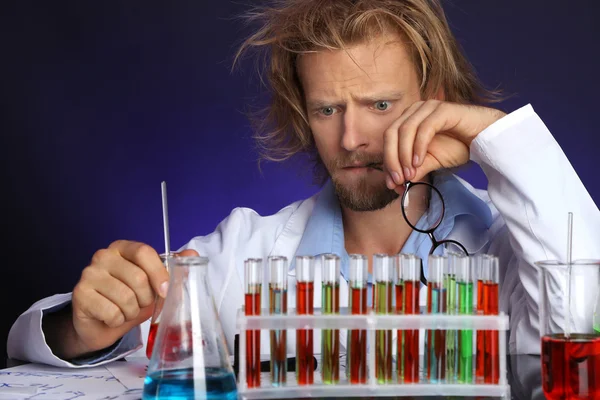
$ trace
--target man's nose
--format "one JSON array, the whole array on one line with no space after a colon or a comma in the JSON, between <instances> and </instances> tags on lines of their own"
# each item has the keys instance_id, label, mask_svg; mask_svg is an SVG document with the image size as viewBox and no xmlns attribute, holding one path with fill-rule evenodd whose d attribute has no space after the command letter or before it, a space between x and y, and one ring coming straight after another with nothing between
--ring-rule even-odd
<instances>
[{"instance_id":1,"label":"man's nose","mask_svg":"<svg viewBox=\"0 0 600 400\"><path fill-rule=\"evenodd\" d=\"M364 118L362 123L358 110L352 107L348 107L345 112L343 120L341 146L346 150L350 152L355 151L368 146L368 138L367 131L364 126Z\"/></svg>"}]
</instances>

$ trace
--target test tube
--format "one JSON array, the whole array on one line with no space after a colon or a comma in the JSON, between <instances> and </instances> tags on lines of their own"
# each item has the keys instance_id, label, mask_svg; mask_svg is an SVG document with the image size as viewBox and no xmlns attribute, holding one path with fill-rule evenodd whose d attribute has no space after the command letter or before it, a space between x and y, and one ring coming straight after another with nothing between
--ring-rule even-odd
<instances>
[{"instance_id":1,"label":"test tube","mask_svg":"<svg viewBox=\"0 0 600 400\"><path fill-rule=\"evenodd\" d=\"M483 283L483 303L484 315L498 315L498 307L499 295L498 291L499 281L499 271L498 258L492 255L488 260L486 269L484 269L485 279ZM484 330L484 383L489 384L497 384L499 380L499 338L497 330Z\"/></svg>"},{"instance_id":2,"label":"test tube","mask_svg":"<svg viewBox=\"0 0 600 400\"><path fill-rule=\"evenodd\" d=\"M458 311L460 315L473 315L473 286L474 270L476 266L476 259L472 257L460 256L455 259L456 276L458 283ZM473 330L460 330L458 337L458 363L457 374L458 382L469 384L473 382Z\"/></svg>"},{"instance_id":3,"label":"test tube","mask_svg":"<svg viewBox=\"0 0 600 400\"><path fill-rule=\"evenodd\" d=\"M484 315L483 298L484 300L483 291L483 285L486 269L487 271L490 256L486 254L482 255L474 256L473 263L474 261L474 269L475 277L477 280L477 285L475 297L476 297L476 304L475 311L477 315ZM476 360L475 375L476 383L484 383L484 330L476 330Z\"/></svg>"},{"instance_id":4,"label":"test tube","mask_svg":"<svg viewBox=\"0 0 600 400\"><path fill-rule=\"evenodd\" d=\"M403 314L403 301L404 297L403 292L404 286L402 275L402 258L412 256L407 254L399 254L394 257L394 272L395 300L395 310L396 314ZM398 382L403 382L403 367L404 363L403 360L404 338L403 331L398 329L397 334L397 378Z\"/></svg>"},{"instance_id":5,"label":"test tube","mask_svg":"<svg viewBox=\"0 0 600 400\"><path fill-rule=\"evenodd\" d=\"M251 258L244 261L245 281L245 306L244 308L246 316L261 315L262 259L258 258ZM260 387L260 354L261 330L248 330L246 333L246 378L248 387Z\"/></svg>"},{"instance_id":6,"label":"test tube","mask_svg":"<svg viewBox=\"0 0 600 400\"><path fill-rule=\"evenodd\" d=\"M296 256L296 278L297 282L296 297L297 302L296 307L296 311L298 315L312 315L314 312L314 258L311 256ZM313 336L313 329L296 329L296 373L297 383L300 385L312 384L314 379Z\"/></svg>"},{"instance_id":7,"label":"test tube","mask_svg":"<svg viewBox=\"0 0 600 400\"><path fill-rule=\"evenodd\" d=\"M446 309L447 298L444 277L444 271L447 270L448 260L447 256L429 255L428 264L428 280L427 303L427 310L428 314L446 314ZM429 329L426 333L425 355L427 368L427 378L429 382L436 383L445 382L446 361L445 359L446 341L446 334L445 330L437 329L433 330Z\"/></svg>"},{"instance_id":8,"label":"test tube","mask_svg":"<svg viewBox=\"0 0 600 400\"><path fill-rule=\"evenodd\" d=\"M394 269L394 258L384 254L375 254L373 257L373 264L375 284L374 310L376 314L384 315L392 313L392 301ZM392 330L377 330L375 340L376 357L375 358L376 378L379 383L388 383L392 381Z\"/></svg>"},{"instance_id":9,"label":"test tube","mask_svg":"<svg viewBox=\"0 0 600 400\"><path fill-rule=\"evenodd\" d=\"M349 254L349 285L350 289L349 306L351 314L356 315L363 315L367 314L367 290L368 264L366 256L359 254ZM348 331L347 340L347 348L346 371L348 380L352 384L362 384L366 383L367 375L367 331L355 329Z\"/></svg>"},{"instance_id":10,"label":"test tube","mask_svg":"<svg viewBox=\"0 0 600 400\"><path fill-rule=\"evenodd\" d=\"M322 314L339 314L340 310L339 297L340 271L340 258L334 254L326 254L321 257L322 263ZM324 384L335 384L339 382L339 329L324 329L322 332L322 344L321 348L322 364L321 370L322 376L322 380Z\"/></svg>"},{"instance_id":11,"label":"test tube","mask_svg":"<svg viewBox=\"0 0 600 400\"><path fill-rule=\"evenodd\" d=\"M421 261L420 257L412 256L401 258L402 275L404 287L403 290L403 310L405 315L420 314L419 302ZM403 379L404 383L418 383L420 379L419 376L419 329L404 330L404 352Z\"/></svg>"},{"instance_id":12,"label":"test tube","mask_svg":"<svg viewBox=\"0 0 600 400\"><path fill-rule=\"evenodd\" d=\"M448 254L448 268L444 274L444 278L447 296L447 312L450 316L456 314L457 310L456 270L456 259L461 256L458 253L450 252ZM446 382L451 383L455 382L456 378L457 364L457 358L458 334L456 330L447 330L446 335Z\"/></svg>"},{"instance_id":13,"label":"test tube","mask_svg":"<svg viewBox=\"0 0 600 400\"><path fill-rule=\"evenodd\" d=\"M268 259L270 277L269 286L269 311L271 315L287 314L287 276L288 262L286 257L280 256L270 256ZM287 343L287 339L286 330L270 330L270 376L272 386L277 387L286 384L287 368L287 353L286 349Z\"/></svg>"},{"instance_id":14,"label":"test tube","mask_svg":"<svg viewBox=\"0 0 600 400\"><path fill-rule=\"evenodd\" d=\"M146 351L147 358L151 359L154 344L158 330L158 327L160 322L160 318L164 304L165 299L157 294L156 293L153 314L151 320L148 337ZM160 258L163 264L169 273L169 262L168 258L177 256L177 253L170 252L167 257L167 253L160 254Z\"/></svg>"}]
</instances>

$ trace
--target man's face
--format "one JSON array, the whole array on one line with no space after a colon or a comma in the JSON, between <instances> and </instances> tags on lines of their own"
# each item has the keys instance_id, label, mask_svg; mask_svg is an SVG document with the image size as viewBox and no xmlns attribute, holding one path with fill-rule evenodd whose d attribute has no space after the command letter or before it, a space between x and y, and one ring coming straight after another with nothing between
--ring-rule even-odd
<instances>
[{"instance_id":1,"label":"man's face","mask_svg":"<svg viewBox=\"0 0 600 400\"><path fill-rule=\"evenodd\" d=\"M367 166L371 164L379 164L378 168L382 168L384 144L384 132L402 113L404 109L420 99L419 78L408 53L399 36L385 36L376 40L351 47L348 53L344 51L322 51L301 56L298 61L299 75L305 95L309 122L318 152L328 171L342 205L356 211L372 211L383 208L399 196L395 192L386 188L385 173L379 169Z\"/></svg>"}]
</instances>

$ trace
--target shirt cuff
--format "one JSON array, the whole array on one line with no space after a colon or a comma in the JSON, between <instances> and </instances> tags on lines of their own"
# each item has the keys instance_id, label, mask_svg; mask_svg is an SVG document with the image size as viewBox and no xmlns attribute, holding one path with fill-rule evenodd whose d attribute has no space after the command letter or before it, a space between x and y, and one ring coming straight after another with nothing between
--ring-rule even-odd
<instances>
[{"instance_id":1,"label":"shirt cuff","mask_svg":"<svg viewBox=\"0 0 600 400\"><path fill-rule=\"evenodd\" d=\"M44 359L51 358L50 364L67 367L78 368L96 366L110 362L123 357L134 352L143 346L140 327L136 327L131 330L111 346L107 348L82 357L70 359L61 359L56 356L49 347L46 341L42 328L42 319L47 315L57 312L71 304L70 300L65 302L48 307L40 310L40 314L39 323L34 319L33 323L38 325L43 339L37 347L38 355L41 359L33 359L34 362L49 362Z\"/></svg>"}]
</instances>

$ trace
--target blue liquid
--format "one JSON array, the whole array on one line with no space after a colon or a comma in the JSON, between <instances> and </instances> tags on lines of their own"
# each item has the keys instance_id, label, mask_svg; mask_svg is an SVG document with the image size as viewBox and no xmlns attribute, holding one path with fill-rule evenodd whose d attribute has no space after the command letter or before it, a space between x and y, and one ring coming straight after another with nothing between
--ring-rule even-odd
<instances>
[{"instance_id":1,"label":"blue liquid","mask_svg":"<svg viewBox=\"0 0 600 400\"><path fill-rule=\"evenodd\" d=\"M167 371L160 371L146 377L144 383L143 400L157 399L164 400L237 400L237 389L234 375L230 372L222 369L214 368L206 368L206 391L201 398L195 397L193 372L192 368Z\"/></svg>"}]
</instances>

